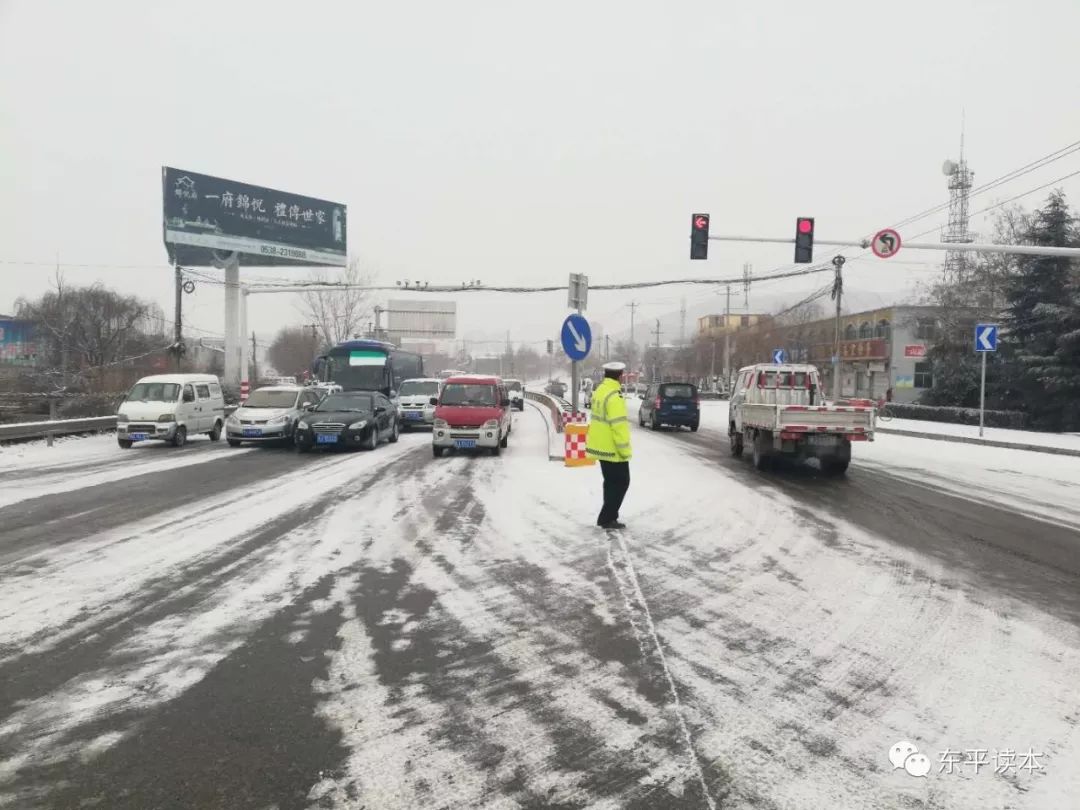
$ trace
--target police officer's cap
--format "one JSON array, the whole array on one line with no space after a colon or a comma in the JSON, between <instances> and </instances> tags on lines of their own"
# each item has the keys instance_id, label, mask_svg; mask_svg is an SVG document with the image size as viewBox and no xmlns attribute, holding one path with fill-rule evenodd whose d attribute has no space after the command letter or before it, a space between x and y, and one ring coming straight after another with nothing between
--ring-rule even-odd
<instances>
[{"instance_id":1,"label":"police officer's cap","mask_svg":"<svg viewBox=\"0 0 1080 810\"><path fill-rule=\"evenodd\" d=\"M613 361L604 364L602 367L605 371L622 372L627 368L625 362Z\"/></svg>"}]
</instances>

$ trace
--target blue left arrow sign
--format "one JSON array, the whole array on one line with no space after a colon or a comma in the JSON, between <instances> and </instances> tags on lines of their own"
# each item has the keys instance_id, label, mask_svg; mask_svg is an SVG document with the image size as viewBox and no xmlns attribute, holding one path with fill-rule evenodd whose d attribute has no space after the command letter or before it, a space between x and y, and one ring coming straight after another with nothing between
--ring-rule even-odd
<instances>
[{"instance_id":1,"label":"blue left arrow sign","mask_svg":"<svg viewBox=\"0 0 1080 810\"><path fill-rule=\"evenodd\" d=\"M786 353L784 349L775 349L773 352L773 364L783 364L787 362Z\"/></svg>"},{"instance_id":2,"label":"blue left arrow sign","mask_svg":"<svg viewBox=\"0 0 1080 810\"><path fill-rule=\"evenodd\" d=\"M561 343L565 353L573 361L579 361L587 357L591 348L591 329L588 322L583 316L576 314L571 314L564 321L561 331Z\"/></svg>"},{"instance_id":3,"label":"blue left arrow sign","mask_svg":"<svg viewBox=\"0 0 1080 810\"><path fill-rule=\"evenodd\" d=\"M994 324L978 324L975 329L975 352L995 352L997 347L998 329L998 325Z\"/></svg>"}]
</instances>

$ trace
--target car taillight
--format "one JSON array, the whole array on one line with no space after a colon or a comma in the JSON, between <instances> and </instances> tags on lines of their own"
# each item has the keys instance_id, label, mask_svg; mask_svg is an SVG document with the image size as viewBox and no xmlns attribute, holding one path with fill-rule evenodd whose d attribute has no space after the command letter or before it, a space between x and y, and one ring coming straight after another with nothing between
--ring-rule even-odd
<instances>
[{"instance_id":1,"label":"car taillight","mask_svg":"<svg viewBox=\"0 0 1080 810\"><path fill-rule=\"evenodd\" d=\"M659 396L655 399L654 406L655 409L659 409L661 408L661 404L662 400Z\"/></svg>"}]
</instances>

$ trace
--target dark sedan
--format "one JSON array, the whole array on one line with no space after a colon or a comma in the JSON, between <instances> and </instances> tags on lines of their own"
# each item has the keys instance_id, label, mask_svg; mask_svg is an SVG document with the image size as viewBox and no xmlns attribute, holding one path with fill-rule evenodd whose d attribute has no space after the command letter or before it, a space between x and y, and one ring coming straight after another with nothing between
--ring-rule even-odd
<instances>
[{"instance_id":1,"label":"dark sedan","mask_svg":"<svg viewBox=\"0 0 1080 810\"><path fill-rule=\"evenodd\" d=\"M300 419L295 429L295 444L299 452L307 452L314 448L358 448L374 450L383 439L392 443L398 440L398 422L396 409L389 399L377 392L341 392L330 394Z\"/></svg>"}]
</instances>

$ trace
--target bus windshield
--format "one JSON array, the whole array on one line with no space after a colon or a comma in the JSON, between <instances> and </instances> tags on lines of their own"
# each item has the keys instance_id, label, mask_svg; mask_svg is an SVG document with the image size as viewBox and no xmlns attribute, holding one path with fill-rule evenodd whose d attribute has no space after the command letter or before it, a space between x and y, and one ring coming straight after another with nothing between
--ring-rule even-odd
<instances>
[{"instance_id":1,"label":"bus windshield","mask_svg":"<svg viewBox=\"0 0 1080 810\"><path fill-rule=\"evenodd\" d=\"M382 390L387 387L386 378L387 354L374 350L358 350L345 348L331 350L327 359L329 366L329 381L338 384L345 390Z\"/></svg>"}]
</instances>

